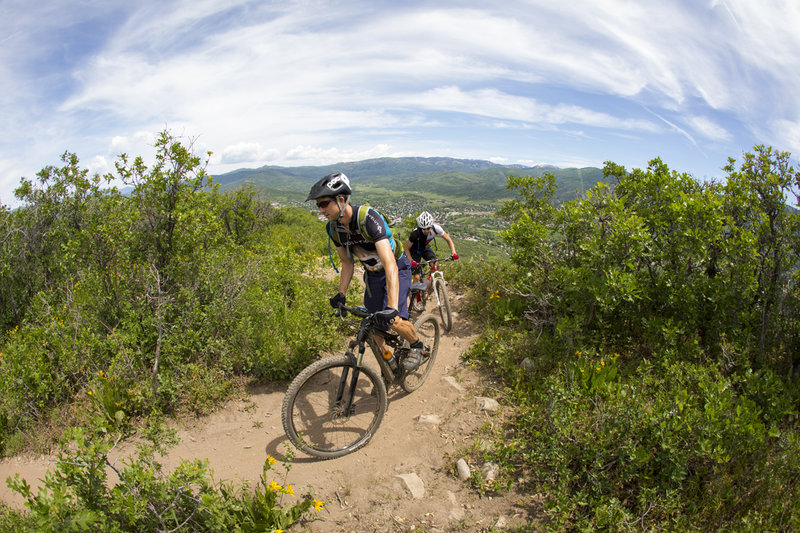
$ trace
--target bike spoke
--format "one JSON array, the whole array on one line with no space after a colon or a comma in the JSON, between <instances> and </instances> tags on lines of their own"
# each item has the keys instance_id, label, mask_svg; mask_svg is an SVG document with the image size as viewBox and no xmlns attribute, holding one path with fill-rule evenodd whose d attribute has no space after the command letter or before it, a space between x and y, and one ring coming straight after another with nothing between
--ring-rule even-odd
<instances>
[{"instance_id":1,"label":"bike spoke","mask_svg":"<svg viewBox=\"0 0 800 533\"><path fill-rule=\"evenodd\" d=\"M382 415L379 394L369 376L359 371L357 379L353 381L353 367L342 365L322 369L308 378L298 391L291 414L291 423L296 433L301 440L302 446L316 450L330 452L347 449L355 445L371 432Z\"/></svg>"}]
</instances>

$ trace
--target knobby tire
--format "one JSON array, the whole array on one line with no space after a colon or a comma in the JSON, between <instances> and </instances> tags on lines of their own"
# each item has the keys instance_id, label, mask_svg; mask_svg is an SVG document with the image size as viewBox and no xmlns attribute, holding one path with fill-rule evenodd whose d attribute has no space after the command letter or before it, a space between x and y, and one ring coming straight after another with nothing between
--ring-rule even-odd
<instances>
[{"instance_id":1,"label":"knobby tire","mask_svg":"<svg viewBox=\"0 0 800 533\"><path fill-rule=\"evenodd\" d=\"M291 383L285 396L281 411L284 430L288 438L297 449L314 457L329 459L344 456L366 446L377 430L387 409L387 392L382 378L374 369L364 366L360 367L357 383L353 386L352 377L356 367L353 359L347 356L335 356L319 360L306 367ZM348 391L353 387L353 400L349 412L343 412L336 403L336 397L340 387L341 378L346 371L347 377L344 389Z\"/></svg>"},{"instance_id":2,"label":"knobby tire","mask_svg":"<svg viewBox=\"0 0 800 533\"><path fill-rule=\"evenodd\" d=\"M416 320L414 327L418 334L424 345L430 347L427 357L424 357L422 363L415 369L411 371L406 371L400 383L402 388L407 392L412 392L418 389L424 382L427 378L433 366L438 351L440 336L439 323L435 316L431 314L425 314Z\"/></svg>"},{"instance_id":3,"label":"knobby tire","mask_svg":"<svg viewBox=\"0 0 800 533\"><path fill-rule=\"evenodd\" d=\"M448 296L445 282L437 278L434 282L434 290L436 292L439 303L439 311L442 321L442 325L445 332L449 332L452 327L452 318L449 299Z\"/></svg>"}]
</instances>

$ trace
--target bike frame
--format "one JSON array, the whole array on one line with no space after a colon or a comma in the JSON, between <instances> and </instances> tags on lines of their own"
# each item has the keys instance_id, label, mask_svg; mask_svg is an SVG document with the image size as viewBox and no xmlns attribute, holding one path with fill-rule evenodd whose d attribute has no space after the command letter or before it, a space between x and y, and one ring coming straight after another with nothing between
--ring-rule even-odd
<instances>
[{"instance_id":1,"label":"bike frame","mask_svg":"<svg viewBox=\"0 0 800 533\"><path fill-rule=\"evenodd\" d=\"M421 280L425 277L429 277L431 282L427 287L424 293L428 294L436 291L433 291L434 282L438 280L445 284L444 274L438 267L438 262L452 261L452 258L446 258L440 259L436 259L431 261L422 261L418 264L421 266L428 266L429 270L429 274L425 274L424 269L421 275ZM436 295L437 301L437 305L441 305L438 294ZM417 290L411 289L415 292L420 292Z\"/></svg>"},{"instance_id":2,"label":"bike frame","mask_svg":"<svg viewBox=\"0 0 800 533\"><path fill-rule=\"evenodd\" d=\"M345 372L341 376L336 398L336 404L344 407L344 412L348 413L352 406L351 404L367 345L369 345L380 367L385 380L390 383L402 378L403 369L398 363L398 370L394 371L383 358L379 351L374 337L375 323L374 315L362 307L354 307L340 306L339 315L343 317L348 313L362 318L356 339L351 340L345 355L355 360L355 367L352 377ZM386 343L397 354L403 343L399 335L391 332L382 332ZM346 402L342 405L345 389L350 380ZM354 347L358 348L357 355L352 352Z\"/></svg>"}]
</instances>

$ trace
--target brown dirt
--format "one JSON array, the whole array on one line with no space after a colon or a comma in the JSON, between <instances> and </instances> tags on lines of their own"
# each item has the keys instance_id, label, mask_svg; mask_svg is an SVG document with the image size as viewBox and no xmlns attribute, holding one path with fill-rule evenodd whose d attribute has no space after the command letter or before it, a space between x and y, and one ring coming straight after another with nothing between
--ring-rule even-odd
<instances>
[{"instance_id":1,"label":"brown dirt","mask_svg":"<svg viewBox=\"0 0 800 533\"><path fill-rule=\"evenodd\" d=\"M443 335L435 365L425 384L411 395L396 387L389 389L389 407L377 434L366 447L348 456L331 460L316 460L298 452L286 479L276 481L292 484L299 495L309 486L315 497L323 501L326 509L294 527L292 531L324 532L447 531L479 532L525 523L534 518L527 513L534 511L530 500L525 508L516 505L521 500L512 492L483 497L454 474L456 460L482 439L482 427L496 423L496 416L480 410L480 398L491 394L491 385L477 371L462 363L461 354L474 342L474 334L458 316L460 298L453 294L454 329ZM175 422L181 441L161 462L170 470L182 460L208 459L216 480L245 481L252 485L258 482L267 453L280 460L285 457L286 441L281 422L281 407L287 383L249 391L246 398L232 401L221 410L203 419ZM0 461L0 480L18 473L36 488L53 461L52 457L15 457ZM424 494L413 495L400 476L415 474L424 482ZM19 508L22 500L2 483L0 487L0 501ZM438 424L419 421L420 415L436 415L442 421ZM481 464L469 464L472 470L480 469Z\"/></svg>"}]
</instances>

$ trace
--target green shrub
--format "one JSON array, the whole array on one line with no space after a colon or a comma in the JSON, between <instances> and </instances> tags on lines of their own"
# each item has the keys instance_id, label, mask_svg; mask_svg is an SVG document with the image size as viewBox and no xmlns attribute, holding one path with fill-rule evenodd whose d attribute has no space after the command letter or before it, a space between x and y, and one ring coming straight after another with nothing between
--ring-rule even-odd
<instances>
[{"instance_id":1,"label":"green shrub","mask_svg":"<svg viewBox=\"0 0 800 533\"><path fill-rule=\"evenodd\" d=\"M798 213L785 205L800 182L786 155L757 146L755 155L747 153L739 171L730 164L727 183L699 183L689 175L672 172L657 158L647 169L629 172L610 162L604 171L613 188L600 185L573 201L555 205L553 177L509 179L509 187L518 189L521 199L508 203L501 212L510 222L504 236L512 247L511 264L501 270L490 264L459 272L471 295L470 311L486 328L468 355L502 377L514 415L491 456L515 468L527 491L544 495L552 530L669 531L700 530L782 531L795 529L800 521L800 467L791 458L799 452L800 428L797 415L800 386L792 371L796 371L797 317Z\"/></svg>"},{"instance_id":2,"label":"green shrub","mask_svg":"<svg viewBox=\"0 0 800 533\"><path fill-rule=\"evenodd\" d=\"M100 370L127 384L126 408L114 410L129 418L141 414L178 412L188 407L206 412L231 392L230 382L242 376L262 381L289 379L336 340L334 320L324 311L331 283L318 278L319 250L325 235L316 217L300 209L275 209L249 189L221 194L206 173L202 161L165 131L156 143L157 158L150 168L139 158L119 157L116 176L105 176L109 183L120 180L132 190L126 197L112 187L101 189L99 177L90 178L73 154L65 154L63 168L48 167L34 180L24 180L17 194L23 205L14 212L0 211L14 237L0 251L2 260L32 273L26 281L10 275L11 286L0 289L0 303L14 307L2 316L10 326L0 345L0 434L7 436L45 422L49 409L83 398L87 389L103 395L109 384L96 382ZM108 413L107 424L114 427L114 413Z\"/></svg>"},{"instance_id":3,"label":"green shrub","mask_svg":"<svg viewBox=\"0 0 800 533\"><path fill-rule=\"evenodd\" d=\"M259 484L252 491L225 483L214 483L206 461L182 461L173 472L166 472L156 458L175 443L174 432L161 426L153 426L145 434L145 441L137 446L137 454L122 460L122 467L111 463L107 456L113 444L106 432L97 433L81 428L74 431L66 450L59 453L55 468L47 473L40 488L34 493L27 481L18 476L8 481L11 488L25 499L28 512L17 512L5 509L0 514L0 527L4 531L113 531L117 532L162 531L188 532L263 531L288 528L314 509L319 512L324 505L310 494L296 495L293 487L269 478L274 471L280 480L276 459L268 456ZM118 479L115 483L107 474L112 470ZM283 463L284 477L289 467Z\"/></svg>"}]
</instances>

